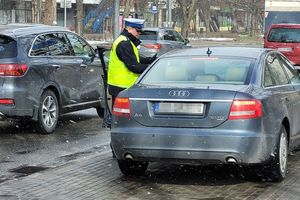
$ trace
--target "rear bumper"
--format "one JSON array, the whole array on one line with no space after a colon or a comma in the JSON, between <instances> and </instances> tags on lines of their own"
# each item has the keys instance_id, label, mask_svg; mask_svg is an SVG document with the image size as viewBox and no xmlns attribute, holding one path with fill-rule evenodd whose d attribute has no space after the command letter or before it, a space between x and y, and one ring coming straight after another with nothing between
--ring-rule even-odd
<instances>
[{"instance_id":1,"label":"rear bumper","mask_svg":"<svg viewBox=\"0 0 300 200\"><path fill-rule=\"evenodd\" d=\"M133 155L134 159L146 161L167 161L172 163L189 164L201 164L228 163L228 158L234 158L237 164L257 164L268 160L272 154L276 141L271 135L267 137L266 134L248 131L233 131L229 129L210 129L172 128L150 128L134 128L124 129L113 128L111 132L111 137L112 147L116 155L117 159L123 159L128 152Z\"/></svg>"},{"instance_id":2,"label":"rear bumper","mask_svg":"<svg viewBox=\"0 0 300 200\"><path fill-rule=\"evenodd\" d=\"M0 108L0 120L5 120L9 118L31 118L33 117L33 113L34 113L33 109L13 109L15 108L6 109Z\"/></svg>"}]
</instances>

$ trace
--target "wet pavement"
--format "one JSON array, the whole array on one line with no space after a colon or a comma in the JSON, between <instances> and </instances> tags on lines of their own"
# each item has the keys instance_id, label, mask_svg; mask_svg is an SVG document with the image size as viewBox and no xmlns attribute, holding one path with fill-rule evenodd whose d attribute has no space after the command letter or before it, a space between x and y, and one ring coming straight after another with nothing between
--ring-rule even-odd
<instances>
[{"instance_id":1,"label":"wet pavement","mask_svg":"<svg viewBox=\"0 0 300 200\"><path fill-rule=\"evenodd\" d=\"M71 114L62 117L57 131L50 135L41 135L34 132L31 127L23 128L14 124L0 126L0 174L0 200L84 200L107 199L124 199L129 200L152 199L180 200L189 199L212 200L235 200L246 199L271 200L275 199L282 200L300 200L300 152L297 152L289 157L289 172L287 177L282 183L272 183L260 176L258 168L241 168L237 166L189 166L152 163L144 176L136 177L125 177L119 171L116 160L112 156L109 146L109 129L101 128L101 121L94 112L80 112L76 115Z\"/></svg>"},{"instance_id":2,"label":"wet pavement","mask_svg":"<svg viewBox=\"0 0 300 200\"><path fill-rule=\"evenodd\" d=\"M145 199L196 199L215 200L248 199L299 199L300 195L299 182L300 175L299 173L300 155L295 155L290 163L295 166L290 171L286 180L281 183L270 183L257 179L247 178L240 174L240 170L230 167L203 167L181 166L162 164L151 164L145 176L137 177L124 177L120 172L115 161L111 156L111 151L100 146L95 152L82 155L70 161L62 166L53 166L38 172L0 184L0 199L47 199L51 200L70 199L126 199L130 200Z\"/></svg>"}]
</instances>

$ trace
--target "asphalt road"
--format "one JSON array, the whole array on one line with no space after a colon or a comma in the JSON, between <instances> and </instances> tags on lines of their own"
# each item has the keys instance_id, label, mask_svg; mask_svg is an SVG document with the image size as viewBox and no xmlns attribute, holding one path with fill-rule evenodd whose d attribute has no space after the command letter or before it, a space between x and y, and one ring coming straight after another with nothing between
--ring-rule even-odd
<instances>
[{"instance_id":1,"label":"asphalt road","mask_svg":"<svg viewBox=\"0 0 300 200\"><path fill-rule=\"evenodd\" d=\"M256 168L242 168L238 166L188 166L151 163L145 176L137 177L125 177L120 173L116 161L112 156L109 146L109 130L101 127L101 121L93 108L88 110L68 114L61 117L57 130L52 135L43 135L36 133L34 127L29 124L22 124L11 122L0 123L0 200L19 199L54 199L128 199L132 200L141 199L190 199L221 200L244 199L300 199L300 153L296 152L290 156L288 177L281 183L272 183L261 177Z\"/></svg>"},{"instance_id":2,"label":"asphalt road","mask_svg":"<svg viewBox=\"0 0 300 200\"><path fill-rule=\"evenodd\" d=\"M95 109L88 109L88 110L66 114L60 117L58 126L55 132L48 135L44 135L36 132L34 124L26 122L0 122L0 180L12 179L14 177L19 174L11 172L17 169L26 166L40 165L47 162L49 164L50 161L52 165L61 165L64 163L62 157L82 152L89 151L93 148L99 146L109 144L109 132L101 127L103 121L98 116Z\"/></svg>"}]
</instances>

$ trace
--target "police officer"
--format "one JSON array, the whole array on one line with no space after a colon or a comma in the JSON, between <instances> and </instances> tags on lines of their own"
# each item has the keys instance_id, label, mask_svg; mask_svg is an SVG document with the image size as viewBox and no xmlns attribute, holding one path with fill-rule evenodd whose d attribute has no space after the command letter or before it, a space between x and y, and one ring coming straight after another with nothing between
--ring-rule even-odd
<instances>
[{"instance_id":1,"label":"police officer","mask_svg":"<svg viewBox=\"0 0 300 200\"><path fill-rule=\"evenodd\" d=\"M138 47L141 42L139 39L145 20L132 18L124 18L125 28L114 42L111 49L110 56L108 72L108 88L109 92L112 97L112 102L113 104L117 95L123 90L128 88L132 86L142 72L156 59L156 55L152 57L144 58L140 57L138 51Z\"/></svg>"}]
</instances>

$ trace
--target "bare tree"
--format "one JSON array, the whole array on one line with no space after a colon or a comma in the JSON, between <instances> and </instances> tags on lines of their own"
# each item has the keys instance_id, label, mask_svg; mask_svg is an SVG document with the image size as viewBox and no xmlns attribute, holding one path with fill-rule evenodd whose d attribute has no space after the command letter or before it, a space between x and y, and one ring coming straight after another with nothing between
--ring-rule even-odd
<instances>
[{"instance_id":1,"label":"bare tree","mask_svg":"<svg viewBox=\"0 0 300 200\"><path fill-rule=\"evenodd\" d=\"M40 22L41 18L41 4L42 4L41 0L33 0L32 3L32 23L40 23L41 21Z\"/></svg>"},{"instance_id":2,"label":"bare tree","mask_svg":"<svg viewBox=\"0 0 300 200\"><path fill-rule=\"evenodd\" d=\"M237 9L241 9L246 11L250 19L248 33L249 31L250 36L254 36L257 35L260 29L259 28L263 23L263 14L264 0L226 0L231 6Z\"/></svg>"},{"instance_id":3,"label":"bare tree","mask_svg":"<svg viewBox=\"0 0 300 200\"><path fill-rule=\"evenodd\" d=\"M130 15L130 11L134 4L134 0L125 0L125 6L123 14L123 17L126 18Z\"/></svg>"},{"instance_id":4,"label":"bare tree","mask_svg":"<svg viewBox=\"0 0 300 200\"><path fill-rule=\"evenodd\" d=\"M195 7L197 0L176 0L179 6L182 10L183 16L183 22L181 28L181 34L185 37L187 37L188 33L189 26L190 22L195 14L196 6Z\"/></svg>"},{"instance_id":5,"label":"bare tree","mask_svg":"<svg viewBox=\"0 0 300 200\"><path fill-rule=\"evenodd\" d=\"M42 20L44 24L50 25L54 25L56 22L56 0L48 0L46 1L45 2L45 11L43 16L43 20Z\"/></svg>"},{"instance_id":6,"label":"bare tree","mask_svg":"<svg viewBox=\"0 0 300 200\"><path fill-rule=\"evenodd\" d=\"M82 35L83 31L82 23L83 15L83 0L76 0L76 20L75 29L77 34Z\"/></svg>"}]
</instances>

